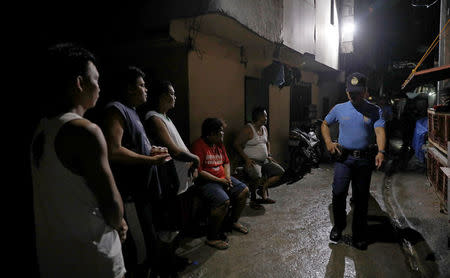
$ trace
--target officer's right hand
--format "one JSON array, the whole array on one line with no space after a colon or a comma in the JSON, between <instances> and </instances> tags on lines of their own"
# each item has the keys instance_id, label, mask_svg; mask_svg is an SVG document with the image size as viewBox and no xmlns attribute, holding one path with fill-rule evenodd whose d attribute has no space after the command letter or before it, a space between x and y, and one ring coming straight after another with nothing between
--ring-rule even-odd
<instances>
[{"instance_id":1,"label":"officer's right hand","mask_svg":"<svg viewBox=\"0 0 450 278\"><path fill-rule=\"evenodd\" d=\"M326 144L327 150L332 154L334 154L337 150L338 154L341 154L341 151L339 149L339 144L335 142L331 142Z\"/></svg>"}]
</instances>

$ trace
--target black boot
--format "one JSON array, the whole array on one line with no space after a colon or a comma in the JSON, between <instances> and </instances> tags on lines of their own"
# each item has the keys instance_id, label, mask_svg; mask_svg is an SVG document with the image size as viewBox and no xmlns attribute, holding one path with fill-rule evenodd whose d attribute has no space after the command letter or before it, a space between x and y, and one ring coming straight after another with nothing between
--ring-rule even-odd
<instances>
[{"instance_id":1,"label":"black boot","mask_svg":"<svg viewBox=\"0 0 450 278\"><path fill-rule=\"evenodd\" d=\"M361 250L366 250L368 245L368 242L366 240L360 239L353 239L352 242L353 246L358 249Z\"/></svg>"},{"instance_id":2,"label":"black boot","mask_svg":"<svg viewBox=\"0 0 450 278\"><path fill-rule=\"evenodd\" d=\"M334 226L331 231L330 234L330 240L334 241L336 242L340 240L342 236L342 230L338 228L335 226Z\"/></svg>"},{"instance_id":3,"label":"black boot","mask_svg":"<svg viewBox=\"0 0 450 278\"><path fill-rule=\"evenodd\" d=\"M333 194L332 203L332 208L334 221L334 225L331 231L330 236L330 240L338 242L342 236L342 231L345 229L346 225L346 196L337 196Z\"/></svg>"}]
</instances>

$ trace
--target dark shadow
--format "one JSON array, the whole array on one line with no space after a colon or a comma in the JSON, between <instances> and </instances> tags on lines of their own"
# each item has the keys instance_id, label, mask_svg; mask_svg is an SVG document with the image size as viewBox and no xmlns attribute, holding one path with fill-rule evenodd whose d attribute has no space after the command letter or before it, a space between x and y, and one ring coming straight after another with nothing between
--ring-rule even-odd
<instances>
[{"instance_id":1,"label":"dark shadow","mask_svg":"<svg viewBox=\"0 0 450 278\"><path fill-rule=\"evenodd\" d=\"M182 251L180 255L184 257L192 260L192 263L184 268L179 274L180 275L187 273L195 273L196 269L200 268L210 257L212 257L215 252L224 252L219 250L218 250L206 245L204 240L200 239L196 240L196 238L188 237L184 237L180 242L180 249L177 249Z\"/></svg>"},{"instance_id":2,"label":"dark shadow","mask_svg":"<svg viewBox=\"0 0 450 278\"><path fill-rule=\"evenodd\" d=\"M266 212L266 210L263 204L263 208L258 210L250 208L248 204L247 204L241 214L241 217L244 216L252 217L264 215Z\"/></svg>"},{"instance_id":3,"label":"dark shadow","mask_svg":"<svg viewBox=\"0 0 450 278\"><path fill-rule=\"evenodd\" d=\"M352 246L352 233L351 228L354 208L351 204L351 209L347 216L347 226L340 241L336 243L330 243L328 247L332 250L327 268L325 277L344 277L344 274L346 265L345 258L352 260L355 266L355 276L371 276L369 272L374 270L373 260L382 260L383 256L379 253L393 250L397 248L401 248L403 258L398 258L399 262L407 262L411 260L410 255L406 253L404 243L408 242L414 246L420 246L420 248L418 256L423 258L423 262L420 270L432 275L431 277L439 273L437 264L435 262L435 256L423 237L420 233L410 228L400 228L395 226L393 221L386 212L382 210L379 204L374 197L370 194L368 206L368 226L367 235L369 246L368 250L362 251L357 249ZM384 243L393 243L392 247L375 248L371 250L370 245L381 242ZM331 204L329 205L330 219L331 223L334 223ZM413 277L418 274L414 270L410 269L410 273Z\"/></svg>"}]
</instances>

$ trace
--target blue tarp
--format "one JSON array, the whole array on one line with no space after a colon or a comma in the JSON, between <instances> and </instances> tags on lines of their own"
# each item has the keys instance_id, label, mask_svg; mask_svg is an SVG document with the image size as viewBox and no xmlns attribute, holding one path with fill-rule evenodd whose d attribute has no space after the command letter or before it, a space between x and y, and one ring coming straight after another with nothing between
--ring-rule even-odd
<instances>
[{"instance_id":1,"label":"blue tarp","mask_svg":"<svg viewBox=\"0 0 450 278\"><path fill-rule=\"evenodd\" d=\"M428 119L429 118L425 117L416 121L416 124L412 141L412 146L415 151L415 155L418 159L419 161L423 163L425 158L424 149L423 151L422 147L425 142L425 136L427 135L428 131Z\"/></svg>"}]
</instances>

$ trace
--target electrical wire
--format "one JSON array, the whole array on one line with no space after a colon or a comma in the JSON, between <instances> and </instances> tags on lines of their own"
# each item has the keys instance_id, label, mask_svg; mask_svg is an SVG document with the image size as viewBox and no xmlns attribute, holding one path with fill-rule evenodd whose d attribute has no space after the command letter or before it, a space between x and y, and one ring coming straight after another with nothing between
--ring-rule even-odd
<instances>
[{"instance_id":1,"label":"electrical wire","mask_svg":"<svg viewBox=\"0 0 450 278\"><path fill-rule=\"evenodd\" d=\"M428 8L432 6L438 2L438 0L436 0L432 3L427 5L428 4L419 5L411 3L411 6L416 7L424 7Z\"/></svg>"},{"instance_id":2,"label":"electrical wire","mask_svg":"<svg viewBox=\"0 0 450 278\"><path fill-rule=\"evenodd\" d=\"M432 51L436 46L439 42L441 38L440 36L442 32L446 29L447 25L450 23L450 19L449 19L437 36L428 49L417 64L415 68L412 70L407 79L403 83L401 88L404 89L404 88L410 81L413 77L419 67Z\"/></svg>"}]
</instances>

